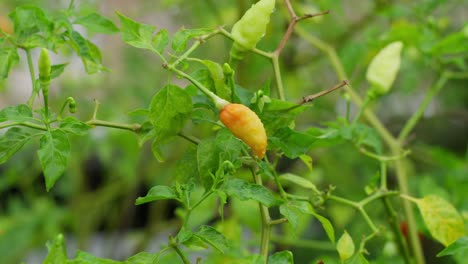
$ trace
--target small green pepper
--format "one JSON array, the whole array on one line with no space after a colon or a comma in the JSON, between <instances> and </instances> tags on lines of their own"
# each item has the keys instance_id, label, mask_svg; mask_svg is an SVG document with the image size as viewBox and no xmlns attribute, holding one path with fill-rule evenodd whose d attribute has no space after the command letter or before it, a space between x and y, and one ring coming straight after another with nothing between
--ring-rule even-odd
<instances>
[{"instance_id":1,"label":"small green pepper","mask_svg":"<svg viewBox=\"0 0 468 264\"><path fill-rule=\"evenodd\" d=\"M47 49L43 48L42 49L39 58L38 63L39 75L39 79L42 84L47 84L50 82L51 68L51 62L49 54Z\"/></svg>"},{"instance_id":2,"label":"small green pepper","mask_svg":"<svg viewBox=\"0 0 468 264\"><path fill-rule=\"evenodd\" d=\"M260 40L265 35L267 24L269 23L271 14L274 10L275 6L275 0L261 0L249 8L244 15L232 28L231 32L234 42L230 52L231 59L241 60L243 57L245 52L254 48Z\"/></svg>"}]
</instances>

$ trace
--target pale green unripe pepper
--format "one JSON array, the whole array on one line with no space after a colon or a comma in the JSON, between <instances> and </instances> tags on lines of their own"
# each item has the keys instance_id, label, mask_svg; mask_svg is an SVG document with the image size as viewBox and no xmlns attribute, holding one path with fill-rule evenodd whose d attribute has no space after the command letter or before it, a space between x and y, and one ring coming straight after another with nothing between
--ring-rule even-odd
<instances>
[{"instance_id":1,"label":"pale green unripe pepper","mask_svg":"<svg viewBox=\"0 0 468 264\"><path fill-rule=\"evenodd\" d=\"M231 58L239 60L243 58L243 53L254 48L260 40L265 34L267 26L270 20L270 16L275 7L275 0L261 0L249 8L244 15L232 28L231 33L234 40L234 43L230 53Z\"/></svg>"},{"instance_id":2,"label":"pale green unripe pepper","mask_svg":"<svg viewBox=\"0 0 468 264\"><path fill-rule=\"evenodd\" d=\"M51 62L49 54L47 49L43 48L41 51L38 62L39 76L39 78L40 82L45 84L50 82L51 68Z\"/></svg>"},{"instance_id":3,"label":"pale green unripe pepper","mask_svg":"<svg viewBox=\"0 0 468 264\"><path fill-rule=\"evenodd\" d=\"M373 59L368 67L366 77L368 81L372 86L371 90L369 92L376 95L382 95L388 92L392 86L395 79L400 68L400 59L401 51L403 47L403 42L397 41L389 44L380 51Z\"/></svg>"}]
</instances>

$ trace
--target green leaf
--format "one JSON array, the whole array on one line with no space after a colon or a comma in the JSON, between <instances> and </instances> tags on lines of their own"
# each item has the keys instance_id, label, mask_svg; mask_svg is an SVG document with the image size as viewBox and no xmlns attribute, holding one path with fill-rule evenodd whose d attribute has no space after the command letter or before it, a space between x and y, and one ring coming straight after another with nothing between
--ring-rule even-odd
<instances>
[{"instance_id":1,"label":"green leaf","mask_svg":"<svg viewBox=\"0 0 468 264\"><path fill-rule=\"evenodd\" d=\"M240 155L243 145L241 141L236 138L226 129L221 129L214 138L205 139L198 144L197 151L197 156L198 172L203 185L206 190L212 189L211 188L218 171L223 164L224 161L230 161L231 163L235 163Z\"/></svg>"},{"instance_id":2,"label":"green leaf","mask_svg":"<svg viewBox=\"0 0 468 264\"><path fill-rule=\"evenodd\" d=\"M126 264L124 263L119 261L115 261L110 259L99 258L90 254L90 253L85 252L81 251L78 250L77 254L75 259L67 261L66 263L69 264Z\"/></svg>"},{"instance_id":3,"label":"green leaf","mask_svg":"<svg viewBox=\"0 0 468 264\"><path fill-rule=\"evenodd\" d=\"M286 173L281 175L280 174L279 179L282 181L287 181L302 187L308 189L313 190L317 190L316 186L311 182L303 177L290 173Z\"/></svg>"},{"instance_id":4,"label":"green leaf","mask_svg":"<svg viewBox=\"0 0 468 264\"><path fill-rule=\"evenodd\" d=\"M378 154L382 153L383 149L382 143L380 138L376 130L366 125L358 123L355 123L348 126L344 126L340 128L339 132L339 136L346 140L351 141L359 147L362 146L366 146L371 148Z\"/></svg>"},{"instance_id":5,"label":"green leaf","mask_svg":"<svg viewBox=\"0 0 468 264\"><path fill-rule=\"evenodd\" d=\"M166 29L162 29L153 37L152 41L152 45L156 52L158 52L161 56L165 48L169 42L169 34L167 30Z\"/></svg>"},{"instance_id":6,"label":"green leaf","mask_svg":"<svg viewBox=\"0 0 468 264\"><path fill-rule=\"evenodd\" d=\"M0 48L0 81L1 81L7 78L12 67L18 63L19 61L19 56L16 48Z\"/></svg>"},{"instance_id":7,"label":"green leaf","mask_svg":"<svg viewBox=\"0 0 468 264\"><path fill-rule=\"evenodd\" d=\"M213 29L203 28L199 28L201 29L182 29L176 32L173 36L171 46L172 44L172 48L176 53L181 52L185 50L188 42L190 39L198 37L209 34L209 33L213 32Z\"/></svg>"},{"instance_id":8,"label":"green leaf","mask_svg":"<svg viewBox=\"0 0 468 264\"><path fill-rule=\"evenodd\" d=\"M314 212L315 213L311 213L322 225L330 241L334 244L335 242L335 232L333 226L330 221L326 218L322 216L317 214Z\"/></svg>"},{"instance_id":9,"label":"green leaf","mask_svg":"<svg viewBox=\"0 0 468 264\"><path fill-rule=\"evenodd\" d=\"M468 254L468 236L464 236L462 237L461 237L454 242L449 245L443 250L437 254L437 257L441 257L444 256L457 254L459 253Z\"/></svg>"},{"instance_id":10,"label":"green leaf","mask_svg":"<svg viewBox=\"0 0 468 264\"><path fill-rule=\"evenodd\" d=\"M127 264L153 264L159 263L155 260L157 260L157 254L153 254L146 252L141 252L137 254L127 259L128 260L124 263Z\"/></svg>"},{"instance_id":11,"label":"green leaf","mask_svg":"<svg viewBox=\"0 0 468 264\"><path fill-rule=\"evenodd\" d=\"M172 84L168 84L155 95L151 101L149 118L154 128L155 136L152 147L153 153L160 154L159 147L174 136L181 131L190 116L192 109L192 104L191 97L181 88Z\"/></svg>"},{"instance_id":12,"label":"green leaf","mask_svg":"<svg viewBox=\"0 0 468 264\"><path fill-rule=\"evenodd\" d=\"M268 257L268 263L271 264L294 264L294 260L293 255L291 251L285 250L286 251L277 252L274 254Z\"/></svg>"},{"instance_id":13,"label":"green leaf","mask_svg":"<svg viewBox=\"0 0 468 264\"><path fill-rule=\"evenodd\" d=\"M89 30L93 32L95 32L107 34L111 34L115 33L119 31L118 29L112 21L106 18L98 13L92 13L90 14L85 16L79 17L74 21L74 24L78 24L83 26Z\"/></svg>"},{"instance_id":14,"label":"green leaf","mask_svg":"<svg viewBox=\"0 0 468 264\"><path fill-rule=\"evenodd\" d=\"M393 84L394 81L400 68L400 56L403 45L402 41L397 41L389 44L380 51L373 59L368 67L366 77L368 81L372 86L375 92L379 94L384 94L388 92Z\"/></svg>"},{"instance_id":15,"label":"green leaf","mask_svg":"<svg viewBox=\"0 0 468 264\"><path fill-rule=\"evenodd\" d=\"M87 73L92 74L97 73L105 69L102 65L101 62L102 59L100 51L93 43L86 39L78 32L73 30L68 35L71 41L71 46L77 53L81 58L85 67Z\"/></svg>"},{"instance_id":16,"label":"green leaf","mask_svg":"<svg viewBox=\"0 0 468 264\"><path fill-rule=\"evenodd\" d=\"M62 264L67 262L67 255L65 242L64 238L62 234L59 234L53 241L52 243L47 243L48 251L49 251L47 256L43 262L43 264Z\"/></svg>"},{"instance_id":17,"label":"green leaf","mask_svg":"<svg viewBox=\"0 0 468 264\"><path fill-rule=\"evenodd\" d=\"M124 15L117 12L121 23L121 36L123 41L128 44L137 48L153 50L153 33L157 27L137 22L128 17L124 16Z\"/></svg>"},{"instance_id":18,"label":"green leaf","mask_svg":"<svg viewBox=\"0 0 468 264\"><path fill-rule=\"evenodd\" d=\"M67 136L65 132L61 130L57 129L58 130L48 131L41 137L39 150L37 151L38 155L43 171L45 179L47 192L49 191L64 172L67 166L68 160L70 153L70 144Z\"/></svg>"},{"instance_id":19,"label":"green leaf","mask_svg":"<svg viewBox=\"0 0 468 264\"><path fill-rule=\"evenodd\" d=\"M146 196L142 197L138 197L136 200L135 205L138 205L158 200L176 199L177 200L178 198L176 193L173 187L166 186L162 185L158 185L151 188L148 192Z\"/></svg>"},{"instance_id":20,"label":"green leaf","mask_svg":"<svg viewBox=\"0 0 468 264\"><path fill-rule=\"evenodd\" d=\"M352 257L353 258L348 259L343 263L347 264L369 264L368 260L367 260L361 252L357 253Z\"/></svg>"},{"instance_id":21,"label":"green leaf","mask_svg":"<svg viewBox=\"0 0 468 264\"><path fill-rule=\"evenodd\" d=\"M315 137L306 133L299 132L291 129L287 127L284 127L277 130L272 137L269 137L269 140L272 144L272 146L279 147L284 153L286 157L293 159L298 157L306 153L312 146L315 141Z\"/></svg>"},{"instance_id":22,"label":"green leaf","mask_svg":"<svg viewBox=\"0 0 468 264\"><path fill-rule=\"evenodd\" d=\"M436 43L432 48L430 52L439 56L452 54L463 53L468 51L468 24L463 29L458 32L450 34Z\"/></svg>"},{"instance_id":23,"label":"green leaf","mask_svg":"<svg viewBox=\"0 0 468 264\"><path fill-rule=\"evenodd\" d=\"M217 250L224 254L228 249L229 247L229 241L219 232L215 229L213 227L204 225L205 226L201 226L199 230L195 233L193 233L193 235L199 238L206 243L210 245Z\"/></svg>"},{"instance_id":24,"label":"green leaf","mask_svg":"<svg viewBox=\"0 0 468 264\"><path fill-rule=\"evenodd\" d=\"M12 127L14 128L9 129L5 134L0 136L0 164L4 163L23 147L25 143L26 143L31 139L32 135L27 131L21 128L17 127Z\"/></svg>"},{"instance_id":25,"label":"green leaf","mask_svg":"<svg viewBox=\"0 0 468 264\"><path fill-rule=\"evenodd\" d=\"M259 185L247 182L243 180L239 179L229 179L225 185L225 191L229 196L233 195L243 201L248 200L254 200L259 202L267 207L272 207L270 206L278 205L281 201L274 196L266 187Z\"/></svg>"},{"instance_id":26,"label":"green leaf","mask_svg":"<svg viewBox=\"0 0 468 264\"><path fill-rule=\"evenodd\" d=\"M280 100L272 98L270 103L266 104L262 112L259 116L262 121L264 125L268 135L275 135L276 131L281 128L289 127L298 115L303 112L311 106L309 105L298 105L294 103Z\"/></svg>"},{"instance_id":27,"label":"green leaf","mask_svg":"<svg viewBox=\"0 0 468 264\"><path fill-rule=\"evenodd\" d=\"M289 223L292 225L293 229L297 229L299 225L299 221L302 216L302 214L313 214L314 212L313 208L312 207L309 202L303 201L289 200L288 202L281 205L280 206L280 213L287 218Z\"/></svg>"},{"instance_id":28,"label":"green leaf","mask_svg":"<svg viewBox=\"0 0 468 264\"><path fill-rule=\"evenodd\" d=\"M215 62L208 60L202 60L202 62L209 71L211 79L213 80L213 82L215 90L214 92L220 97L226 100L231 100L231 89L225 83L225 79L223 69L221 65Z\"/></svg>"},{"instance_id":29,"label":"green leaf","mask_svg":"<svg viewBox=\"0 0 468 264\"><path fill-rule=\"evenodd\" d=\"M453 206L442 198L433 195L429 195L421 199L412 199L417 205L420 211L424 221L428 229L433 237L447 247L449 245L461 237L465 235L465 225L463 219Z\"/></svg>"},{"instance_id":30,"label":"green leaf","mask_svg":"<svg viewBox=\"0 0 468 264\"><path fill-rule=\"evenodd\" d=\"M349 259L354 254L355 250L355 246L353 241L350 235L349 235L345 230L342 236L341 236L336 245L337 250L342 261Z\"/></svg>"},{"instance_id":31,"label":"green leaf","mask_svg":"<svg viewBox=\"0 0 468 264\"><path fill-rule=\"evenodd\" d=\"M51 68L50 78L53 79L54 79L60 76L63 72L66 66L68 66L68 63L64 63L66 64L60 64L52 65Z\"/></svg>"},{"instance_id":32,"label":"green leaf","mask_svg":"<svg viewBox=\"0 0 468 264\"><path fill-rule=\"evenodd\" d=\"M33 118L31 109L27 105L23 104L7 107L1 110L0 111L0 122L8 121L15 122L22 122L29 121Z\"/></svg>"},{"instance_id":33,"label":"green leaf","mask_svg":"<svg viewBox=\"0 0 468 264\"><path fill-rule=\"evenodd\" d=\"M220 161L219 160L220 150L217 144L215 139L207 139L202 141L198 144L197 151L197 157L198 173L205 190L210 190L212 186L214 181L214 177L215 173L219 166Z\"/></svg>"},{"instance_id":34,"label":"green leaf","mask_svg":"<svg viewBox=\"0 0 468 264\"><path fill-rule=\"evenodd\" d=\"M86 135L91 127L84 122L81 121L73 117L66 117L66 118L60 121L60 129L66 132L74 134L80 136Z\"/></svg>"},{"instance_id":35,"label":"green leaf","mask_svg":"<svg viewBox=\"0 0 468 264\"><path fill-rule=\"evenodd\" d=\"M20 44L24 44L24 42L28 41L28 38L33 37L37 33L42 32L48 35L52 32L53 28L53 24L42 9L36 6L30 5L18 6L10 15L9 15L13 22L15 30L15 35L17 35L17 40Z\"/></svg>"}]
</instances>

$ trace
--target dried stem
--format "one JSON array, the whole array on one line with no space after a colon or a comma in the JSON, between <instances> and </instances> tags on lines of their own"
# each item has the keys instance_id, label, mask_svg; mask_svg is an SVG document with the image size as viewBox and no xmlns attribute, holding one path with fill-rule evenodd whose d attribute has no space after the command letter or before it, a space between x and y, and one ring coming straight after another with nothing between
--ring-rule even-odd
<instances>
[{"instance_id":1,"label":"dried stem","mask_svg":"<svg viewBox=\"0 0 468 264\"><path fill-rule=\"evenodd\" d=\"M326 90L319 92L315 94L303 97L302 101L299 102L301 105L312 101L316 99L317 98L332 92L344 86L349 85L349 81L347 80L343 80L342 82Z\"/></svg>"}]
</instances>

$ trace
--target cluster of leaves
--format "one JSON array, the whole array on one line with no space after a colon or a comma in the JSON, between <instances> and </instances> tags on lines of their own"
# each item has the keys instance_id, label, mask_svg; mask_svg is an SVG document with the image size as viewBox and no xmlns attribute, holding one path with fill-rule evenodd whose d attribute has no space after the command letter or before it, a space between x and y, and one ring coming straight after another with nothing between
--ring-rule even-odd
<instances>
[{"instance_id":1,"label":"cluster of leaves","mask_svg":"<svg viewBox=\"0 0 468 264\"><path fill-rule=\"evenodd\" d=\"M277 252L268 256L251 254L242 239L230 233L230 218L224 219L224 210L234 205L235 201L259 203L263 238L260 247L268 250L270 229L286 222L295 230L301 230L302 220L313 218L320 223L332 247L337 249L341 261L345 263L367 263L365 243L379 233L363 208L368 202L392 195L384 188L369 191L369 198L356 203L334 195L332 186L321 190L309 179L291 173L279 174L277 165L281 159L300 159L312 171L311 158L308 154L312 148L338 146L347 143L375 157L382 163L385 148L377 131L369 125L340 118L321 127L310 127L302 131L294 127L298 116L308 110L310 105L298 104L273 98L268 84L254 92L237 84L231 66L206 59L191 58L192 52L211 37L226 34L219 28L181 29L170 38L168 31L138 22L118 12L121 28L117 28L113 22L97 13L76 17L72 8L51 15L36 6L21 6L10 14L16 32L0 36L0 78L6 79L11 68L19 62L18 50L25 50L30 61L30 51L39 47L58 52L64 48L73 50L82 60L87 73L92 74L105 70L99 48L73 28L79 24L92 32L109 34L120 32L122 40L130 46L153 53L161 59L163 67L191 83L183 88L170 82L156 92L147 108L134 111L143 118L141 124L123 125L97 120L95 111L92 120L82 121L72 117L62 117L64 108L50 117L45 115L44 109L33 109L34 98L41 92L37 77L31 69L33 88L30 103L0 109L0 128L9 128L0 139L0 164L4 163L30 141L39 137L38 155L43 171L47 190L51 189L67 168L71 146L69 135L86 135L93 126L104 126L130 130L138 134L140 146L152 139L151 149L157 159L163 161L165 157L164 147L176 137L182 137L195 144L195 148L190 148L177 168L178 179L171 185L157 185L151 188L145 196L136 199L136 205L163 200L172 200L178 204L177 215L183 222L175 237L170 236L166 247L157 253L142 252L122 262L99 258L87 253L79 251L74 259L68 259L63 235L59 235L48 247L50 251L44 263L170 263L190 263L185 252L193 253L200 249L213 248L205 258L206 263L225 261L241 263L294 263L293 254L288 250ZM199 90L200 86L229 101L247 105L256 112L264 124L269 138L269 159L259 160L250 155L247 147L218 122L218 111L213 103ZM404 196L418 205L427 228L433 237L447 247L440 255L449 255L466 250L465 224L453 206L437 196L427 196L421 199ZM364 238L357 250L351 236L346 232L335 242L335 228L322 210L328 200L342 201L358 210L366 220L372 233ZM447 52L458 51L467 34L456 33L438 42L429 52L442 56ZM216 226L199 223L194 214L198 207L211 200L217 209L220 220ZM183 133L189 122L198 125L211 125L215 132L200 140ZM52 79L59 77L67 64L52 65ZM191 73L187 73L193 63L201 66ZM271 219L269 212L277 212L279 219ZM173 53L167 56L169 43ZM385 180L385 170L378 175ZM283 186L293 186L286 191Z\"/></svg>"}]
</instances>

